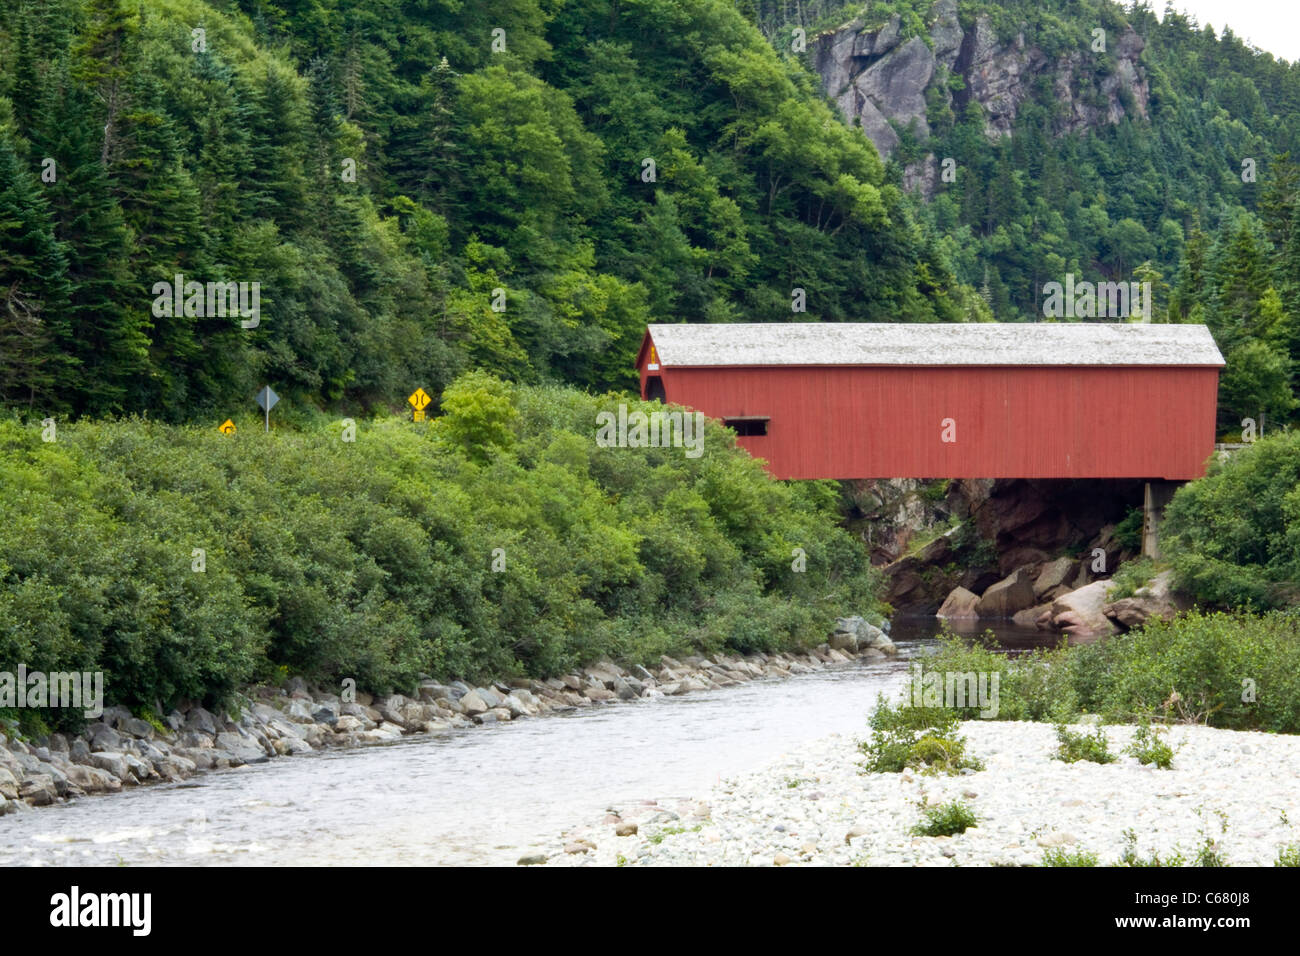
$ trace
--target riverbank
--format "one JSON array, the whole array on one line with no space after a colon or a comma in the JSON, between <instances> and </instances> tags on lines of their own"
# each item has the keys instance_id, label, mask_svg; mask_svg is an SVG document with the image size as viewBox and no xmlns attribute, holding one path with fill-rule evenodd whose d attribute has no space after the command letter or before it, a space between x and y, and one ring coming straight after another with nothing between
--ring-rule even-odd
<instances>
[{"instance_id":1,"label":"riverbank","mask_svg":"<svg viewBox=\"0 0 1300 956\"><path fill-rule=\"evenodd\" d=\"M1123 755L1113 764L1066 763L1053 759L1057 741L1051 724L971 721L961 725L971 754L984 762L985 770L954 776L861 773L857 737L831 735L758 770L732 778L693 799L650 801L612 808L604 817L575 827L528 861L559 865L760 865L1015 866L1040 864L1046 851L1095 853L1101 866L1115 863L1129 846L1126 831L1136 833L1136 853L1143 859L1180 853L1190 862L1208 841L1229 866L1273 865L1281 848L1300 843L1300 737L1189 726L1171 727L1166 739L1176 751L1171 770L1160 770ZM953 837L918 837L908 832L923 816L917 804L938 805L957 800L971 807L979 825ZM1132 739L1133 726L1106 726L1110 750L1119 755Z\"/></svg>"},{"instance_id":2,"label":"riverbank","mask_svg":"<svg viewBox=\"0 0 1300 956\"><path fill-rule=\"evenodd\" d=\"M184 780L205 770L221 770L317 750L385 743L410 735L447 733L619 702L681 695L763 679L778 679L857 659L885 659L897 652L886 634L857 618L848 618L827 643L807 651L772 654L663 657L658 668L624 668L607 661L544 681L520 679L475 688L459 681L446 684L426 680L409 694L376 698L360 691L344 696L309 687L297 677L282 686L251 689L238 715L216 715L197 705L171 711L161 725L135 717L122 707L110 707L80 735L53 734L25 741L0 736L0 815L30 806L43 806L88 794L109 793L144 784Z\"/></svg>"}]
</instances>

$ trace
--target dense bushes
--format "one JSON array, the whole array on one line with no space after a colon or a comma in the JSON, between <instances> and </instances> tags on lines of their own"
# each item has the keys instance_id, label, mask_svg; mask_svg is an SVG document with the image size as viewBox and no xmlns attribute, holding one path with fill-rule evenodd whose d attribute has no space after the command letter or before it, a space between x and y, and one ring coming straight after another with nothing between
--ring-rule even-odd
<instances>
[{"instance_id":1,"label":"dense bushes","mask_svg":"<svg viewBox=\"0 0 1300 956\"><path fill-rule=\"evenodd\" d=\"M426 426L389 419L358 422L354 442L345 442L337 420L264 434L259 420L226 437L213 428L179 428L137 420L63 425L55 443L42 443L39 425L0 423L0 669L105 669L106 697L133 705L166 705L180 697L218 700L242 683L290 672L329 682L348 676L374 691L410 685L421 672L437 676L546 675L602 655L638 661L692 648L754 650L821 641L835 614L872 608L872 578L862 550L835 524L832 492L820 485L774 483L721 429L709 424L701 457L689 460L680 448L601 448L595 444L595 414L618 403L559 388L512 388L481 374L466 376L446 392L444 416ZM806 572L791 570L795 546L807 552Z\"/></svg>"},{"instance_id":2,"label":"dense bushes","mask_svg":"<svg viewBox=\"0 0 1300 956\"><path fill-rule=\"evenodd\" d=\"M1213 463L1207 477L1181 487L1168 507L1162 531L1164 552L1172 562L1178 582L1203 602L1216 605L1265 608L1296 602L1300 595L1300 431L1263 438L1223 463Z\"/></svg>"},{"instance_id":3,"label":"dense bushes","mask_svg":"<svg viewBox=\"0 0 1300 956\"><path fill-rule=\"evenodd\" d=\"M1153 714L1168 720L1199 722L1218 727L1300 733L1300 615L1276 611L1261 615L1192 612L1171 622L1150 622L1143 628L1093 644L1039 651L1012 659L985 646L970 646L956 636L945 637L936 656L926 661L926 670L999 673L998 720L1052 720L1065 713L1092 712L1111 720L1127 721ZM959 711L966 720L976 718L978 707Z\"/></svg>"},{"instance_id":4,"label":"dense bushes","mask_svg":"<svg viewBox=\"0 0 1300 956\"><path fill-rule=\"evenodd\" d=\"M865 758L863 769L870 773L898 773L910 768L933 773L957 773L965 769L983 769L982 763L966 754L966 739L957 735L959 718L955 711L941 706L892 705L881 694L870 719L872 738L858 746Z\"/></svg>"}]
</instances>

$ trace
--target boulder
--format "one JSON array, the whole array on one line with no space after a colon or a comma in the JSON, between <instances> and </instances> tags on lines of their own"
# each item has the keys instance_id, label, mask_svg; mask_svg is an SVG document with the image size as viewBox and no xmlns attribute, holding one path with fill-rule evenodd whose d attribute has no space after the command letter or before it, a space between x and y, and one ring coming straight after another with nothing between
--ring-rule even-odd
<instances>
[{"instance_id":1,"label":"boulder","mask_svg":"<svg viewBox=\"0 0 1300 956\"><path fill-rule=\"evenodd\" d=\"M109 772L88 766L75 765L68 767L67 776L72 783L87 793L110 792L115 792L121 789L121 781Z\"/></svg>"},{"instance_id":2,"label":"boulder","mask_svg":"<svg viewBox=\"0 0 1300 956\"><path fill-rule=\"evenodd\" d=\"M1148 586L1138 589L1133 596L1105 604L1102 610L1105 616L1125 629L1137 627L1151 619L1169 620L1188 607L1189 603L1184 597L1175 593L1172 584L1172 571L1165 571L1155 576Z\"/></svg>"},{"instance_id":3,"label":"boulder","mask_svg":"<svg viewBox=\"0 0 1300 956\"><path fill-rule=\"evenodd\" d=\"M837 630L833 632L828 641L831 648L840 651L845 651L851 653L857 653L857 637L856 632L852 633Z\"/></svg>"},{"instance_id":4,"label":"boulder","mask_svg":"<svg viewBox=\"0 0 1300 956\"><path fill-rule=\"evenodd\" d=\"M472 691L486 704L489 709L501 707L504 696L492 688L478 687Z\"/></svg>"},{"instance_id":5,"label":"boulder","mask_svg":"<svg viewBox=\"0 0 1300 956\"><path fill-rule=\"evenodd\" d=\"M980 598L976 608L978 616L982 618L1010 618L1017 612L1033 606L1035 596L1031 579L1025 568L1018 568L1009 575L988 588Z\"/></svg>"},{"instance_id":6,"label":"boulder","mask_svg":"<svg viewBox=\"0 0 1300 956\"><path fill-rule=\"evenodd\" d=\"M14 774L6 768L0 766L0 797L12 800L18 799L18 781Z\"/></svg>"},{"instance_id":7,"label":"boulder","mask_svg":"<svg viewBox=\"0 0 1300 956\"><path fill-rule=\"evenodd\" d=\"M250 738L242 737L234 733L224 732L217 735L215 739L215 747L242 762L247 763L264 762L267 758L267 754L257 742Z\"/></svg>"},{"instance_id":8,"label":"boulder","mask_svg":"<svg viewBox=\"0 0 1300 956\"><path fill-rule=\"evenodd\" d=\"M185 729L209 735L215 735L217 731L213 717L210 712L201 707L196 707L191 709L186 716Z\"/></svg>"},{"instance_id":9,"label":"boulder","mask_svg":"<svg viewBox=\"0 0 1300 956\"><path fill-rule=\"evenodd\" d=\"M487 701L483 698L477 690L472 690L462 696L458 702L463 713L471 716L486 712L489 708Z\"/></svg>"},{"instance_id":10,"label":"boulder","mask_svg":"<svg viewBox=\"0 0 1300 956\"><path fill-rule=\"evenodd\" d=\"M980 596L963 587L959 586L951 591L936 614L940 618L954 620L970 620L978 617L977 606L981 600Z\"/></svg>"},{"instance_id":11,"label":"boulder","mask_svg":"<svg viewBox=\"0 0 1300 956\"><path fill-rule=\"evenodd\" d=\"M91 751L119 751L122 746L122 738L117 732L103 725L92 725L90 747Z\"/></svg>"},{"instance_id":12,"label":"boulder","mask_svg":"<svg viewBox=\"0 0 1300 956\"><path fill-rule=\"evenodd\" d=\"M102 751L90 754L92 766L110 773L124 783L132 782L130 770L124 755L117 752Z\"/></svg>"},{"instance_id":13,"label":"boulder","mask_svg":"<svg viewBox=\"0 0 1300 956\"><path fill-rule=\"evenodd\" d=\"M854 645L854 653L862 653L872 648L890 655L897 653L896 647L884 631L856 615L850 617L837 619L835 631L829 644L828 650L832 647L843 649L840 645L845 645L849 642L841 640L838 645L834 638L840 634L851 635L855 638Z\"/></svg>"},{"instance_id":14,"label":"boulder","mask_svg":"<svg viewBox=\"0 0 1300 956\"><path fill-rule=\"evenodd\" d=\"M19 796L32 806L43 806L51 804L58 798L53 778L46 774L33 774L24 778L19 785Z\"/></svg>"},{"instance_id":15,"label":"boulder","mask_svg":"<svg viewBox=\"0 0 1300 956\"><path fill-rule=\"evenodd\" d=\"M1039 600L1053 600L1068 589L1067 581L1074 574L1075 560L1068 557L1061 557L1046 564L1039 573L1033 585L1034 597Z\"/></svg>"},{"instance_id":16,"label":"boulder","mask_svg":"<svg viewBox=\"0 0 1300 956\"><path fill-rule=\"evenodd\" d=\"M419 695L422 701L426 703L434 703L440 699L454 700L460 696L458 691L449 686L430 681L425 681L420 684Z\"/></svg>"},{"instance_id":17,"label":"boulder","mask_svg":"<svg viewBox=\"0 0 1300 956\"><path fill-rule=\"evenodd\" d=\"M1058 597L1053 603L1051 609L1053 625L1059 629L1078 637L1089 637L1107 635L1115 632L1116 628L1103 612L1107 595L1115 586L1112 581L1103 579Z\"/></svg>"},{"instance_id":18,"label":"boulder","mask_svg":"<svg viewBox=\"0 0 1300 956\"><path fill-rule=\"evenodd\" d=\"M117 726L122 733L138 738L153 739L156 730L148 721L134 717L129 717L119 721Z\"/></svg>"},{"instance_id":19,"label":"boulder","mask_svg":"<svg viewBox=\"0 0 1300 956\"><path fill-rule=\"evenodd\" d=\"M1052 608L1051 603L1045 603L1020 611L1013 615L1012 620L1017 626L1034 627L1045 630L1051 630Z\"/></svg>"},{"instance_id":20,"label":"boulder","mask_svg":"<svg viewBox=\"0 0 1300 956\"><path fill-rule=\"evenodd\" d=\"M504 698L502 706L508 709L512 718L535 716L539 710L534 702L535 698L525 689L519 689Z\"/></svg>"}]
</instances>

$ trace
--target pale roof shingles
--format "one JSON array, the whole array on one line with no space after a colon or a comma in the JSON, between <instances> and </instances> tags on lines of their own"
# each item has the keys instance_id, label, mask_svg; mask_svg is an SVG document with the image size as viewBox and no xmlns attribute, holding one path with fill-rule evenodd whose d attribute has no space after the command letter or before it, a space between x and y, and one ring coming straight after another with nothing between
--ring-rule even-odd
<instances>
[{"instance_id":1,"label":"pale roof shingles","mask_svg":"<svg viewBox=\"0 0 1300 956\"><path fill-rule=\"evenodd\" d=\"M653 324L648 327L662 366L874 365L1045 366L1221 366L1225 363L1206 325L1177 324L1039 323L809 323Z\"/></svg>"}]
</instances>

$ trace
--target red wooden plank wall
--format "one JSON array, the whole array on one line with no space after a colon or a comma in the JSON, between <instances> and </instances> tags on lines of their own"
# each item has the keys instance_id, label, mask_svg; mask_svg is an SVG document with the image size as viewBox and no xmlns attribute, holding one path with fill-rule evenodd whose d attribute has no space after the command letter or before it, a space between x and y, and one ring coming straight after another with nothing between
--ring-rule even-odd
<instances>
[{"instance_id":1,"label":"red wooden plank wall","mask_svg":"<svg viewBox=\"0 0 1300 956\"><path fill-rule=\"evenodd\" d=\"M697 409L712 417L770 416L767 435L740 437L739 444L768 462L769 471L778 478L1001 477L1139 478L1184 480L1200 477L1214 444L1218 369L1189 367L782 367L664 368L661 373L668 401ZM948 417L956 421L956 442L941 442L941 422Z\"/></svg>"}]
</instances>

